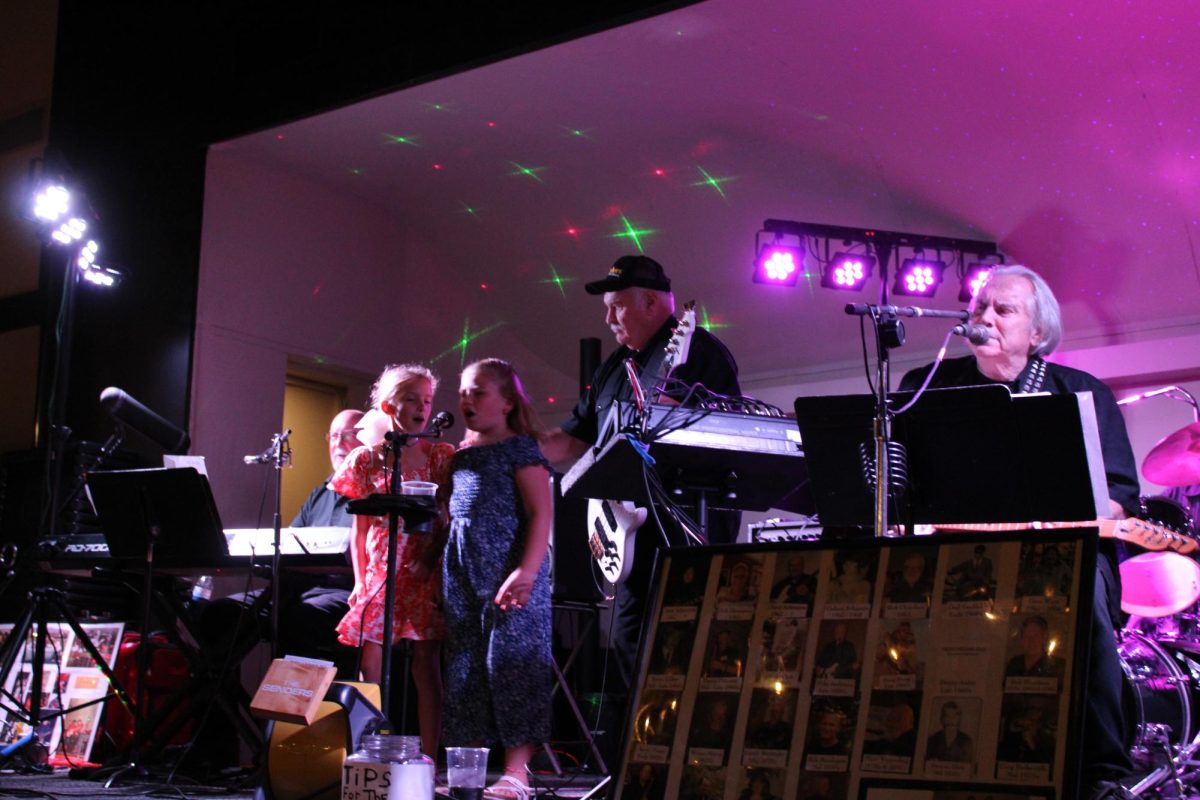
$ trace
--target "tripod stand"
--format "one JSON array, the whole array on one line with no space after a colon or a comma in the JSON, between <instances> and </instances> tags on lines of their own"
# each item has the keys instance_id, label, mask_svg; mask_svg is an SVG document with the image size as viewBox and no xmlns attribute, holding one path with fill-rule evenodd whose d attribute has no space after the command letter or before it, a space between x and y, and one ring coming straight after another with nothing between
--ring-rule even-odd
<instances>
[{"instance_id":1,"label":"tripod stand","mask_svg":"<svg viewBox=\"0 0 1200 800\"><path fill-rule=\"evenodd\" d=\"M109 667L105 658L88 635L75 615L67 605L61 590L49 587L39 587L32 591L29 606L16 623L0 650L3 656L0 666L0 683L6 682L31 631L35 630L30 678L29 706L27 710L22 709L20 698L12 698L15 707L9 711L32 729L35 743L38 729L44 722L55 720L81 708L46 710L43 704L43 686L45 670L45 647L50 642L48 624L51 609L57 613L57 618L64 620L75 634L75 642L82 646L95 662L111 686L113 691L136 721L139 717L134 704L126 691ZM107 700L107 695L84 705L92 705Z\"/></svg>"}]
</instances>

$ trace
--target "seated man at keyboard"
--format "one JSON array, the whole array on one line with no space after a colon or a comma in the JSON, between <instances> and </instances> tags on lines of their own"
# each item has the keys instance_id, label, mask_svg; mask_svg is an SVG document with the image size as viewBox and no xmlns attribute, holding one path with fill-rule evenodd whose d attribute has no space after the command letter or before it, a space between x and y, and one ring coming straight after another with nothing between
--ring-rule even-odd
<instances>
[{"instance_id":1,"label":"seated man at keyboard","mask_svg":"<svg viewBox=\"0 0 1200 800\"><path fill-rule=\"evenodd\" d=\"M282 587L291 594L291 602L281 602L280 631L284 653L321 658L337 662L341 673L343 663L353 659L353 652L338 643L335 626L348 610L348 599L353 580L349 573L325 576L303 576L301 585L287 585L295 580L291 579ZM352 527L354 517L347 510L348 499L334 492L323 482L312 491L291 524L292 528L321 526ZM327 436L331 466L335 470L358 443L356 427L364 412L347 408L333 418Z\"/></svg>"},{"instance_id":2,"label":"seated man at keyboard","mask_svg":"<svg viewBox=\"0 0 1200 800\"><path fill-rule=\"evenodd\" d=\"M352 579L350 573L326 575L288 572L282 575L279 621L280 651L286 655L296 655L332 661L338 665L339 677L354 677L354 651L338 643L335 626L347 611ZM256 639L259 635L258 622L242 619L244 610L254 607L260 595L260 589L243 594L239 593L215 602L201 611L201 624L213 643L245 641L244 636L252 630ZM311 493L289 527L351 527L354 517L347 511L348 499L331 491L323 481ZM360 411L347 408L333 418L326 437L331 465L334 469L358 443L356 426L364 414ZM264 629L270 615L266 597L257 603ZM281 553L290 552L286 542L281 547Z\"/></svg>"}]
</instances>

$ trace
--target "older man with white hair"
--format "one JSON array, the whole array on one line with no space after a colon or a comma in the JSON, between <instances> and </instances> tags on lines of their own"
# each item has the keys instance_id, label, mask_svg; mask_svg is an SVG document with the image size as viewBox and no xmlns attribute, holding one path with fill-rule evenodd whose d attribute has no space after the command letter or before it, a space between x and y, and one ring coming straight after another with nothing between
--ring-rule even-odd
<instances>
[{"instance_id":1,"label":"older man with white hair","mask_svg":"<svg viewBox=\"0 0 1200 800\"><path fill-rule=\"evenodd\" d=\"M1043 358L1054 350L1063 336L1059 304L1044 279L1028 267L1014 265L993 268L971 309L971 323L984 327L989 335L985 344L971 344L971 356L947 360L938 366L930 385L935 388L1004 384L1013 392L1092 393L1107 478L1110 510L1113 517L1133 516L1139 509L1139 485L1135 461L1122 416L1111 390L1102 381L1083 371L1048 362ZM1113 620L1119 619L1120 590L1115 549L1109 540L1102 540L1095 579L1091 658L1087 661L1088 699L1084 723L1083 784L1092 798L1123 797L1126 793L1118 781L1131 773L1130 748L1131 730L1122 711L1123 673L1116 649ZM907 392L921 387L932 365L906 373L899 388Z\"/></svg>"}]
</instances>

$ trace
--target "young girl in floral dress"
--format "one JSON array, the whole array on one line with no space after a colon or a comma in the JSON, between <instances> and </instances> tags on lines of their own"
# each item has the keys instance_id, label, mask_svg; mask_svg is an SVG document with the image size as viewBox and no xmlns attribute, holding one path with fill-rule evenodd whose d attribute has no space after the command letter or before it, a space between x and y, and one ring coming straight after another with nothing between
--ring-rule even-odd
<instances>
[{"instance_id":1,"label":"young girl in floral dress","mask_svg":"<svg viewBox=\"0 0 1200 800\"><path fill-rule=\"evenodd\" d=\"M404 533L402 520L398 537L392 641L412 640L412 675L417 694L419 723L424 753L436 755L441 724L442 688L439 652L446 631L440 607L440 580L439 559L445 541L445 526L435 524L433 533ZM353 449L328 483L331 489L353 500L388 491L389 453L385 464L384 435L388 432L420 433L430 418L436 380L428 369L416 364L387 366L372 388L371 408L358 425L363 446ZM351 552L355 584L349 599L349 610L337 627L340 642L362 648L362 675L365 680L378 682L381 670L388 529L388 517L357 516L353 530ZM454 447L449 444L414 438L401 451L399 480L423 480L444 485Z\"/></svg>"},{"instance_id":2,"label":"young girl in floral dress","mask_svg":"<svg viewBox=\"0 0 1200 800\"><path fill-rule=\"evenodd\" d=\"M451 463L450 532L443 563L446 624L446 742L451 745L477 745L500 740L505 748L505 774L484 796L504 800L525 800L533 795L527 781L527 764L538 743L548 740L552 683L551 638L551 593L547 553L552 512L548 465L534 437L533 412L512 365L497 358L471 364L463 371L458 404L469 434Z\"/></svg>"}]
</instances>

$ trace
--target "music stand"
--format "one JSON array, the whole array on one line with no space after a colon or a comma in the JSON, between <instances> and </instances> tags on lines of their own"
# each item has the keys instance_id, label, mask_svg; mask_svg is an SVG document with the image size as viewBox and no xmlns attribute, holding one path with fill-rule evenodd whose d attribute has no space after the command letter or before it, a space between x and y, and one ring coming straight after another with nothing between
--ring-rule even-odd
<instances>
[{"instance_id":1,"label":"music stand","mask_svg":"<svg viewBox=\"0 0 1200 800\"><path fill-rule=\"evenodd\" d=\"M906 448L908 482L897 503L890 504L889 523L965 523L1092 520L1107 513L1105 474L1091 393L1013 396L1004 385L928 390L911 409L893 420L893 439ZM824 526L872 526L874 488L866 481L860 444L867 443L870 458L875 397L871 395L797 397L794 408L810 470L817 513ZM913 393L894 393L894 404L898 409L911 400Z\"/></svg>"},{"instance_id":2,"label":"music stand","mask_svg":"<svg viewBox=\"0 0 1200 800\"><path fill-rule=\"evenodd\" d=\"M201 567L215 565L228 558L227 544L207 479L192 467L171 469L150 469L97 472L88 475L87 486L113 559L131 563L144 558L142 626L142 640L139 649L139 671L144 676L147 672L152 641L149 633L153 592L153 575L156 558L172 567ZM110 787L123 772L145 773L139 761L145 740L144 720L145 680L138 683L138 713L134 715L134 732L131 761L111 776L104 786Z\"/></svg>"},{"instance_id":3,"label":"music stand","mask_svg":"<svg viewBox=\"0 0 1200 800\"><path fill-rule=\"evenodd\" d=\"M94 472L88 475L87 488L98 516L112 557L122 561L143 560L146 556L153 525L158 527L158 534L153 542L155 564L167 567L196 567L219 566L228 560L227 542L208 480L193 467L167 469L147 469Z\"/></svg>"}]
</instances>

